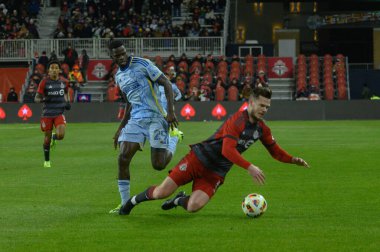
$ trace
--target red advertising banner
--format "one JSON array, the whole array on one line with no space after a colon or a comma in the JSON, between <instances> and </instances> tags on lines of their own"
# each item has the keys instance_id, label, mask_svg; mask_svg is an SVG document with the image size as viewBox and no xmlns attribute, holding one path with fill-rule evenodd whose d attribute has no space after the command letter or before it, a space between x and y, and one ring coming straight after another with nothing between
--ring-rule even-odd
<instances>
[{"instance_id":1,"label":"red advertising banner","mask_svg":"<svg viewBox=\"0 0 380 252\"><path fill-rule=\"evenodd\" d=\"M111 66L112 60L90 60L89 65L87 71L87 76L89 81L94 81L105 80L105 78L107 75L111 70Z\"/></svg>"},{"instance_id":2,"label":"red advertising banner","mask_svg":"<svg viewBox=\"0 0 380 252\"><path fill-rule=\"evenodd\" d=\"M268 78L293 78L293 61L292 57L270 57L272 58L268 58Z\"/></svg>"}]
</instances>

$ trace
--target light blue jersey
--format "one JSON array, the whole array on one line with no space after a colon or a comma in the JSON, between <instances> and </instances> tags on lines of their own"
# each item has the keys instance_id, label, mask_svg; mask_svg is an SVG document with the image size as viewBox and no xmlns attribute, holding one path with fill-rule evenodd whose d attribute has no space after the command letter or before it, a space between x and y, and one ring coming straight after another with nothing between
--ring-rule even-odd
<instances>
[{"instance_id":1,"label":"light blue jersey","mask_svg":"<svg viewBox=\"0 0 380 252\"><path fill-rule=\"evenodd\" d=\"M162 106L166 111L167 109L167 101L164 88L161 84L159 87L160 94L160 98ZM182 95L180 91L176 85L172 83L172 88L173 92L174 100L177 101L181 99Z\"/></svg>"},{"instance_id":2,"label":"light blue jersey","mask_svg":"<svg viewBox=\"0 0 380 252\"><path fill-rule=\"evenodd\" d=\"M125 95L132 107L131 114L131 119L135 119L165 117L166 115L166 108L163 108L160 99L161 92L159 91L158 84L154 82L162 75L162 72L149 60L142 58L129 56L126 67L119 68L115 76L115 80L120 89Z\"/></svg>"}]
</instances>

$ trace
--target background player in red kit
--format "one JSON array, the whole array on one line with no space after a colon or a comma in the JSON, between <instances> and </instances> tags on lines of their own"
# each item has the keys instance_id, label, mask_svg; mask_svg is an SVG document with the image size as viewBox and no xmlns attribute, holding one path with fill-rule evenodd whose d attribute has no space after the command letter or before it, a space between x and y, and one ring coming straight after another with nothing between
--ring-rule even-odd
<instances>
[{"instance_id":1,"label":"background player in red kit","mask_svg":"<svg viewBox=\"0 0 380 252\"><path fill-rule=\"evenodd\" d=\"M44 167L49 168L51 167L50 158L50 147L55 145L55 140L62 140L65 134L66 122L65 118L63 114L64 110L70 110L71 106L67 95L68 93L68 81L59 76L61 70L59 61L53 61L48 64L48 76L42 80L39 85L35 99L35 102L39 103L44 102L41 119L41 129L45 134L43 146L45 160L44 163ZM52 134L53 124L56 130L56 133Z\"/></svg>"},{"instance_id":2,"label":"background player in red kit","mask_svg":"<svg viewBox=\"0 0 380 252\"><path fill-rule=\"evenodd\" d=\"M165 198L171 195L178 187L193 181L192 194L188 196L181 192L173 198L166 201L162 206L162 210L169 210L179 205L189 212L196 212L206 205L217 189L224 182L224 178L234 164L248 170L254 181L260 184L264 184L265 179L263 171L258 167L244 159L240 154L248 149L250 145L260 140L274 158L282 162L295 164L306 167L310 166L301 158L291 156L278 145L274 139L269 128L262 119L270 107L272 91L267 87L263 87L254 89L250 97L247 110L237 112L224 122L214 135L200 143L192 145L189 153L179 162L162 183L158 186L152 186L143 192L130 198L127 202L120 210L119 214L124 215L129 214L133 207L139 203L145 201Z\"/></svg>"}]
</instances>

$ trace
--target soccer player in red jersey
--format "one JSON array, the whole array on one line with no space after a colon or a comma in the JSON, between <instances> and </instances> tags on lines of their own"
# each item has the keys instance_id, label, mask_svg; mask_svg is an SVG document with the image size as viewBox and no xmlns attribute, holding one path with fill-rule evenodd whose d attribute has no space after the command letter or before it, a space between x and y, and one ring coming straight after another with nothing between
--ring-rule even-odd
<instances>
[{"instance_id":1,"label":"soccer player in red jersey","mask_svg":"<svg viewBox=\"0 0 380 252\"><path fill-rule=\"evenodd\" d=\"M128 215L134 206L141 202L151 200L162 199L167 197L174 193L178 187L193 181L192 194L188 196L181 192L171 199L164 202L162 206L162 210L168 210L180 205L189 212L196 212L206 205L214 194L219 186L223 184L224 178L234 163L235 164L247 170L257 184L264 184L265 178L263 171L258 167L243 158L241 154L257 141L260 140L274 158L282 162L295 164L300 166L309 167L306 161L301 158L292 156L282 149L275 141L268 126L264 123L263 118L270 106L272 91L267 87L260 87L254 89L250 97L247 110L237 112L224 122L220 128L209 138L202 142L192 145L190 151L170 172L164 181L158 186L151 186L143 192L130 198L121 208L119 214L124 215Z\"/></svg>"},{"instance_id":2,"label":"soccer player in red jersey","mask_svg":"<svg viewBox=\"0 0 380 252\"><path fill-rule=\"evenodd\" d=\"M40 122L41 124L41 130L45 133L43 147L45 160L44 163L44 168L51 168L50 157L50 147L54 146L56 140L62 140L65 134L66 122L65 118L63 114L65 109L70 110L71 106L68 97L68 81L59 76L61 70L59 61L51 61L48 65L48 76L42 80L39 85L35 99L35 103L44 103ZM55 133L52 132L54 124L55 129Z\"/></svg>"}]
</instances>

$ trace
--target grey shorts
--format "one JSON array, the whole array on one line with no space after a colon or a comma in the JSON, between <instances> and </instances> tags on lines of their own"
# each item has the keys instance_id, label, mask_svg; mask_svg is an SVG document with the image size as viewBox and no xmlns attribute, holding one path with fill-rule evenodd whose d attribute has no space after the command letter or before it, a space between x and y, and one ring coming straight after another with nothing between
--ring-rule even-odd
<instances>
[{"instance_id":1,"label":"grey shorts","mask_svg":"<svg viewBox=\"0 0 380 252\"><path fill-rule=\"evenodd\" d=\"M169 129L167 121L163 118L132 119L131 117L126 126L122 130L118 139L119 142L130 142L139 143L142 147L145 143L148 138L151 147L156 148L163 148L167 149L169 141Z\"/></svg>"}]
</instances>

